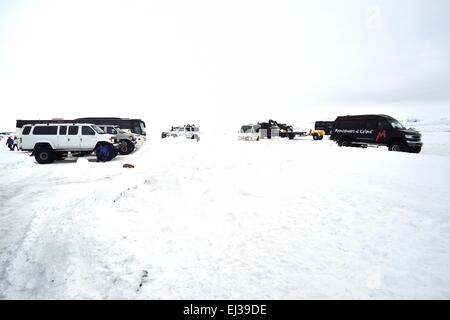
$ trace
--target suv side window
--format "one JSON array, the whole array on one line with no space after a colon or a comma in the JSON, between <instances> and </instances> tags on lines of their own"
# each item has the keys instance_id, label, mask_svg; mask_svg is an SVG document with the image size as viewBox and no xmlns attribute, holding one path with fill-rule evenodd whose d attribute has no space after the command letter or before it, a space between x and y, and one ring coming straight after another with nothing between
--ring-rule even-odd
<instances>
[{"instance_id":1,"label":"suv side window","mask_svg":"<svg viewBox=\"0 0 450 320\"><path fill-rule=\"evenodd\" d=\"M29 135L29 134L31 130L31 128L32 127L28 126L24 128L22 134L25 135Z\"/></svg>"},{"instance_id":2,"label":"suv side window","mask_svg":"<svg viewBox=\"0 0 450 320\"><path fill-rule=\"evenodd\" d=\"M69 126L68 134L71 135L78 135L78 126Z\"/></svg>"},{"instance_id":3,"label":"suv side window","mask_svg":"<svg viewBox=\"0 0 450 320\"><path fill-rule=\"evenodd\" d=\"M106 132L109 134L117 134L117 131L112 127L106 127Z\"/></svg>"},{"instance_id":4,"label":"suv side window","mask_svg":"<svg viewBox=\"0 0 450 320\"><path fill-rule=\"evenodd\" d=\"M59 134L62 135L66 135L67 133L67 126L60 126L59 129Z\"/></svg>"},{"instance_id":5,"label":"suv side window","mask_svg":"<svg viewBox=\"0 0 450 320\"><path fill-rule=\"evenodd\" d=\"M87 126L82 126L82 135L95 135L95 132L91 127Z\"/></svg>"},{"instance_id":6,"label":"suv side window","mask_svg":"<svg viewBox=\"0 0 450 320\"><path fill-rule=\"evenodd\" d=\"M58 127L56 126L39 126L34 128L33 133L35 135L56 135Z\"/></svg>"}]
</instances>

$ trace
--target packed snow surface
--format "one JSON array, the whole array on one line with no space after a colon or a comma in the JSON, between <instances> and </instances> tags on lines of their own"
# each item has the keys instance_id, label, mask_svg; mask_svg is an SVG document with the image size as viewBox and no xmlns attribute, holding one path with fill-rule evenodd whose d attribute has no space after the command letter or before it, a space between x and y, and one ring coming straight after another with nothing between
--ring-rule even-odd
<instances>
[{"instance_id":1,"label":"packed snow surface","mask_svg":"<svg viewBox=\"0 0 450 320\"><path fill-rule=\"evenodd\" d=\"M384 148L340 148L327 139L320 141L305 138L293 141L278 139L255 142L237 141L237 136L202 133L200 142L183 139L160 139L155 133L139 150L128 156L120 156L107 163L98 163L85 158L74 161L67 160L48 165L39 165L27 153L11 152L1 145L0 161L0 299L329 299L364 298L387 299L450 299L450 132L444 130L423 132L425 146L421 154L393 153ZM122 168L125 163L134 164L134 169Z\"/></svg>"}]
</instances>

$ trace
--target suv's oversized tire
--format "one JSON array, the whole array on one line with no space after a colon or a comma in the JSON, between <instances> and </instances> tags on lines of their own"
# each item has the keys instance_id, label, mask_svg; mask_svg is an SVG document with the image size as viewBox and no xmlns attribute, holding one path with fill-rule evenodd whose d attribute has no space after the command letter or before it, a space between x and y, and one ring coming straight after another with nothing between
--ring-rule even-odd
<instances>
[{"instance_id":1,"label":"suv's oversized tire","mask_svg":"<svg viewBox=\"0 0 450 320\"><path fill-rule=\"evenodd\" d=\"M133 143L131 141L127 140L122 140L119 149L119 153L122 155L127 155L134 151L135 147Z\"/></svg>"},{"instance_id":2,"label":"suv's oversized tire","mask_svg":"<svg viewBox=\"0 0 450 320\"><path fill-rule=\"evenodd\" d=\"M389 151L400 152L405 151L405 146L403 142L399 140L397 140L390 143L389 143L388 147Z\"/></svg>"},{"instance_id":3,"label":"suv's oversized tire","mask_svg":"<svg viewBox=\"0 0 450 320\"><path fill-rule=\"evenodd\" d=\"M55 160L56 154L54 150L48 147L41 147L36 149L35 149L34 153L36 161L40 164L47 164L51 163Z\"/></svg>"}]
</instances>

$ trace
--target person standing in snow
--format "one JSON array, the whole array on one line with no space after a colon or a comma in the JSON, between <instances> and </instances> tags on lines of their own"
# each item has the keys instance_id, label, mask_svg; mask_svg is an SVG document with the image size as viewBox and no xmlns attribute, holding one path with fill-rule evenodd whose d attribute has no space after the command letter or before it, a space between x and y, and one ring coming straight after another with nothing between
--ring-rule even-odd
<instances>
[{"instance_id":1,"label":"person standing in snow","mask_svg":"<svg viewBox=\"0 0 450 320\"><path fill-rule=\"evenodd\" d=\"M97 155L97 162L106 162L109 156L109 154L110 150L109 150L108 146L104 145L100 145L102 146L99 146L96 153Z\"/></svg>"},{"instance_id":2,"label":"person standing in snow","mask_svg":"<svg viewBox=\"0 0 450 320\"><path fill-rule=\"evenodd\" d=\"M6 142L6 144L10 150L11 152L13 149L13 147L14 141L11 136L9 136Z\"/></svg>"},{"instance_id":3,"label":"person standing in snow","mask_svg":"<svg viewBox=\"0 0 450 320\"><path fill-rule=\"evenodd\" d=\"M18 151L18 140L17 136L14 136L13 141L12 151L14 151L16 148Z\"/></svg>"}]
</instances>

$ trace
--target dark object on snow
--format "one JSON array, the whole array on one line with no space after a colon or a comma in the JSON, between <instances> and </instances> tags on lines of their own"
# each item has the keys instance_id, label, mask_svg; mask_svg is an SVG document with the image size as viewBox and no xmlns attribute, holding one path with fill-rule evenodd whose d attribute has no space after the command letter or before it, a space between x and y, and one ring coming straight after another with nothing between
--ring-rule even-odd
<instances>
[{"instance_id":1,"label":"dark object on snow","mask_svg":"<svg viewBox=\"0 0 450 320\"><path fill-rule=\"evenodd\" d=\"M129 164L125 164L124 163L123 168L135 168L134 165Z\"/></svg>"},{"instance_id":2,"label":"dark object on snow","mask_svg":"<svg viewBox=\"0 0 450 320\"><path fill-rule=\"evenodd\" d=\"M142 272L140 281L139 286L138 285L137 291L141 291L140 290L145 282L148 280L148 272L147 270L143 270Z\"/></svg>"}]
</instances>

